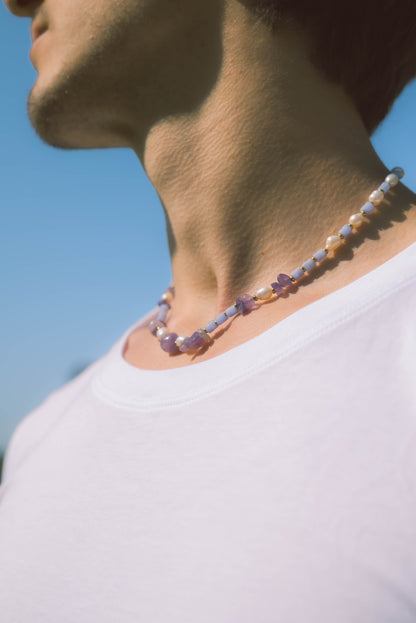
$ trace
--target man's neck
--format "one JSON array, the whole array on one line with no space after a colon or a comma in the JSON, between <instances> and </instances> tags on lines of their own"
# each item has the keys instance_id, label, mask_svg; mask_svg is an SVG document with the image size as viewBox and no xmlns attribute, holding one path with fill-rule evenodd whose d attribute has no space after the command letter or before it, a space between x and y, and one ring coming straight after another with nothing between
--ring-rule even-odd
<instances>
[{"instance_id":1,"label":"man's neck","mask_svg":"<svg viewBox=\"0 0 416 623\"><path fill-rule=\"evenodd\" d=\"M357 211L375 185L381 182L386 171L373 149L365 129L352 103L342 90L326 82L308 60L303 38L290 31L274 34L253 19L227 14L224 23L222 64L215 86L199 108L190 114L168 117L154 125L147 136L143 162L149 176L160 196L166 211L172 259L173 278L176 288L175 315L183 324L198 325L197 319L212 316L231 304L236 296L246 291L251 292L273 279L276 272L289 272L324 244L326 237L345 223L351 213Z\"/></svg>"}]
</instances>

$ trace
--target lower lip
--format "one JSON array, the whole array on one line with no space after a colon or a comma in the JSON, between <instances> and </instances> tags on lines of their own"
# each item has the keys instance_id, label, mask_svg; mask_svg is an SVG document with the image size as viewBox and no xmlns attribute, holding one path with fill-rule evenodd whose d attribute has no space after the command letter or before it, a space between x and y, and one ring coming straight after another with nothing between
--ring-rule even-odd
<instances>
[{"instance_id":1,"label":"lower lip","mask_svg":"<svg viewBox=\"0 0 416 623\"><path fill-rule=\"evenodd\" d=\"M34 59L34 51L36 48L40 39L42 39L44 35L44 33L43 33L37 37L33 43L31 48L30 51L29 56L32 63L33 63Z\"/></svg>"}]
</instances>

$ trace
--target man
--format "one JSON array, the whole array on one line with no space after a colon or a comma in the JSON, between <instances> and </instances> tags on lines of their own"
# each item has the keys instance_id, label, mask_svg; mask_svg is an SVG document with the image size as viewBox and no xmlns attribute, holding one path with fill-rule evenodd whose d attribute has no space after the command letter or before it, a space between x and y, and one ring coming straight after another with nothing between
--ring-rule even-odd
<instances>
[{"instance_id":1,"label":"man","mask_svg":"<svg viewBox=\"0 0 416 623\"><path fill-rule=\"evenodd\" d=\"M0 608L5 622L128 623L276 623L280 622L409 623L416 620L416 458L416 392L415 388L416 220L415 197L400 181L400 168L390 174L373 150L369 137L403 87L416 73L415 6L409 0L397 7L388 1L291 3L223 0L5 0L15 14L32 18L32 61L39 74L27 101L30 118L40 137L49 144L67 148L130 147L136 152L165 205L174 287L166 290L159 306L126 332L106 355L50 397L19 425L7 450L0 506Z\"/></svg>"}]
</instances>

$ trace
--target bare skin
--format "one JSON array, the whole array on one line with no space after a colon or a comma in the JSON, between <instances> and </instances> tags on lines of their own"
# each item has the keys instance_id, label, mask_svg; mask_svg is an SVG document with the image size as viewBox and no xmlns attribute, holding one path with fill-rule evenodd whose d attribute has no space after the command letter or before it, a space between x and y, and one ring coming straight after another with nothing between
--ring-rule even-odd
<instances>
[{"instance_id":1,"label":"bare skin","mask_svg":"<svg viewBox=\"0 0 416 623\"><path fill-rule=\"evenodd\" d=\"M134 149L161 198L166 214L176 295L168 325L178 333L189 335L235 301L235 297L245 292L251 293L274 280L278 272L289 272L323 246L327 236L335 232L357 211L388 173L375 152L353 103L341 88L327 82L309 60L307 34L286 27L274 34L237 1L157 0L115 2L91 0L87 3L89 18L79 34L76 27L85 10L80 0L72 1L70 10L65 0L48 0L20 5L17 0L5 0L13 11L44 18L51 25L32 57L39 74L29 102L30 117L41 138L52 144L70 147L127 146ZM287 296L264 305L244 318L236 317L213 344L196 355L167 356L146 329L136 330L128 339L124 356L131 365L154 370L192 365L218 355L263 332L293 312L365 275L416 241L416 197L401 183L347 243ZM71 46L61 44L68 32L74 37ZM101 49L98 60L93 53L94 45ZM116 93L107 86L117 81ZM110 30L115 22L120 32Z\"/></svg>"}]
</instances>

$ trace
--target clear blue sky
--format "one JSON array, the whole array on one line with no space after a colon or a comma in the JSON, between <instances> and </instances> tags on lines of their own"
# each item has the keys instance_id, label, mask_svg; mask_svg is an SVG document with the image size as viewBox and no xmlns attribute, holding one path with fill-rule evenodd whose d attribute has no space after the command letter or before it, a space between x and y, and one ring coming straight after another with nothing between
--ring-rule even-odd
<instances>
[{"instance_id":1,"label":"clear blue sky","mask_svg":"<svg viewBox=\"0 0 416 623\"><path fill-rule=\"evenodd\" d=\"M1 216L0 239L1 314L0 335L0 449L5 447L16 424L50 392L64 383L75 370L103 354L128 327L153 306L171 278L163 215L158 199L133 153L127 150L61 151L46 146L36 137L26 117L26 96L36 77L28 57L30 46L28 21L13 18L0 2L0 198ZM414 81L397 101L393 110L373 139L376 149L387 166L402 165L406 170L405 183L416 191L416 84Z\"/></svg>"}]
</instances>

